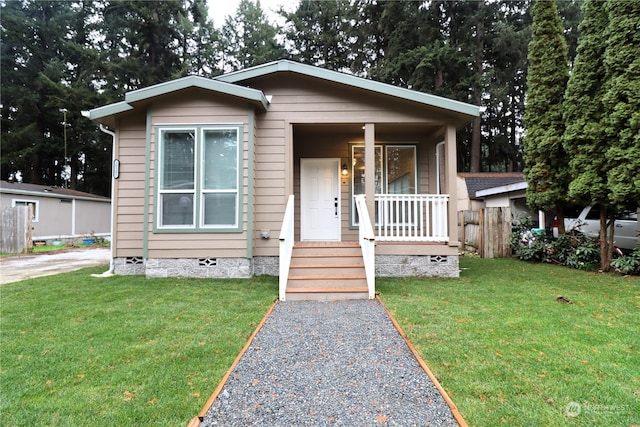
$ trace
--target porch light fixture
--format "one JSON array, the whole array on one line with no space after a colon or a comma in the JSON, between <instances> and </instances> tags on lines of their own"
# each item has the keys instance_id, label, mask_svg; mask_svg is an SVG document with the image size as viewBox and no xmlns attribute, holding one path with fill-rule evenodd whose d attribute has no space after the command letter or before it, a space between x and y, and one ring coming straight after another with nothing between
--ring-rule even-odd
<instances>
[{"instance_id":1,"label":"porch light fixture","mask_svg":"<svg viewBox=\"0 0 640 427\"><path fill-rule=\"evenodd\" d=\"M343 176L347 176L348 174L348 170L346 162L345 164L342 164L342 170L341 172Z\"/></svg>"}]
</instances>

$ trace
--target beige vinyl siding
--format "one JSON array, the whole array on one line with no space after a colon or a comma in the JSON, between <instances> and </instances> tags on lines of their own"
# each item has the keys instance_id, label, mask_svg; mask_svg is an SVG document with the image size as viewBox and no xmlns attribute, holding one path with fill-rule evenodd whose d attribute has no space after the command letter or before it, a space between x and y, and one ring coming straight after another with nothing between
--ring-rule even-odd
<instances>
[{"instance_id":1,"label":"beige vinyl siding","mask_svg":"<svg viewBox=\"0 0 640 427\"><path fill-rule=\"evenodd\" d=\"M310 157L341 158L341 164L350 161L349 143L364 143L364 132L349 134L332 130L330 125L376 123L376 140L382 143L399 144L408 143L417 144L419 193L435 193L435 187L430 189L429 170L429 153L433 152L433 132L444 124L446 119L442 112L407 102L394 102L385 97L350 88L288 74L282 74L257 79L246 83L273 97L268 112L258 116L256 137L255 186L256 203L254 211L256 237L254 255L278 256L278 237L288 195L285 190L288 176L293 179L296 217L295 237L299 240L299 217L300 199L299 194L300 158ZM350 209L350 176L340 179L341 199L342 241L357 241L357 230L349 227ZM287 148L287 125L295 126L299 123L320 125L315 133L301 135L294 132L294 139ZM407 131L402 125L431 125L428 132ZM261 229L270 231L271 240L264 240L258 236ZM292 162L293 171L287 173L288 155ZM383 126L396 123L395 127L382 130Z\"/></svg>"},{"instance_id":2,"label":"beige vinyl siding","mask_svg":"<svg viewBox=\"0 0 640 427\"><path fill-rule=\"evenodd\" d=\"M288 196L285 191L286 173L285 124L283 120L269 120L270 114L256 115L256 129L254 165L254 180L255 184L254 191L254 256L277 256L279 249L279 236L281 225ZM259 234L263 231L268 231L271 239L262 239Z\"/></svg>"},{"instance_id":3,"label":"beige vinyl siding","mask_svg":"<svg viewBox=\"0 0 640 427\"><path fill-rule=\"evenodd\" d=\"M135 114L129 114L119 120L116 142L116 157L120 162L120 173L119 178L115 180L115 207L113 228L114 232L113 246L114 257L139 257L143 255L144 192L145 182L145 160L146 156L145 117L144 112Z\"/></svg>"},{"instance_id":4,"label":"beige vinyl siding","mask_svg":"<svg viewBox=\"0 0 640 427\"><path fill-rule=\"evenodd\" d=\"M390 101L388 97L311 78L305 78L291 74L279 74L255 80L250 82L251 87L262 90L266 95L272 95L272 101L270 105L268 115L270 120L281 120L293 123L299 122L312 123L431 123L444 124L446 119L443 113L435 109L427 112L425 107L408 102Z\"/></svg>"},{"instance_id":5,"label":"beige vinyl siding","mask_svg":"<svg viewBox=\"0 0 640 427\"><path fill-rule=\"evenodd\" d=\"M151 110L151 119L150 130L151 136L150 177L150 194L149 216L146 224L148 231L148 258L235 257L247 256L246 239L248 203L247 195L248 189L248 114L249 105L226 96L213 96L208 92L193 89L184 91L177 95L165 96L153 103ZM175 125L188 127L190 125L228 125L241 125L241 133L240 137L242 162L240 186L238 192L242 213L239 223L242 232L226 232L222 231L198 233L162 232L153 232L156 195L155 178L157 170L156 160L156 130L163 125Z\"/></svg>"}]
</instances>

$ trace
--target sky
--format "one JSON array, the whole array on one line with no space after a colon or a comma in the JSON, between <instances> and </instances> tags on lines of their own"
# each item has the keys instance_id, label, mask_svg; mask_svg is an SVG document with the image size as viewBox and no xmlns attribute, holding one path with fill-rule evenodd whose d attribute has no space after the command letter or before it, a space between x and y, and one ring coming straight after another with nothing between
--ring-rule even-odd
<instances>
[{"instance_id":1,"label":"sky","mask_svg":"<svg viewBox=\"0 0 640 427\"><path fill-rule=\"evenodd\" d=\"M215 28L220 28L224 23L227 16L235 14L241 0L208 0L209 8L209 16L213 19ZM295 0L260 0L261 7L267 15L270 22L273 23L277 20L277 14L273 12L282 6L286 9L284 10L292 11L299 1Z\"/></svg>"}]
</instances>

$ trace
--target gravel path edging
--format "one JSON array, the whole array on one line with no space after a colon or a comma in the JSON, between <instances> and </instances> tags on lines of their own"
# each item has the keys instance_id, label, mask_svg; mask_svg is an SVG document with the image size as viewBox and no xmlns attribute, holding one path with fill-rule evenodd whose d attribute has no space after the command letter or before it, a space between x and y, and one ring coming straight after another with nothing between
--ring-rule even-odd
<instances>
[{"instance_id":1,"label":"gravel path edging","mask_svg":"<svg viewBox=\"0 0 640 427\"><path fill-rule=\"evenodd\" d=\"M202 420L221 392L226 384L229 377L244 355L253 342L256 336L262 328L275 307L280 301L276 299L271 305L256 328L247 341L225 374L212 394L196 417L192 418L186 427L199 427Z\"/></svg>"},{"instance_id":2,"label":"gravel path edging","mask_svg":"<svg viewBox=\"0 0 640 427\"><path fill-rule=\"evenodd\" d=\"M462 416L454 402L453 402L423 359L418 352L392 314L377 294L376 298L385 310L391 321L403 339L421 367L429 377L449 407L454 417L461 427L468 427L468 425Z\"/></svg>"},{"instance_id":3,"label":"gravel path edging","mask_svg":"<svg viewBox=\"0 0 640 427\"><path fill-rule=\"evenodd\" d=\"M316 319L311 317L311 324L305 319L306 313L322 313L323 317L317 319L328 319L327 315L337 315L339 320L342 316L347 316L355 314L354 307L340 309L339 312L333 311L317 311L326 309L310 308L315 306L306 306L303 311L296 311L291 308L277 307L280 301L276 300L270 307L260 323L234 361L198 415L189 421L188 427L212 426L217 425L222 421L222 425L245 425L258 422L263 423L274 423L274 425L286 425L288 418L279 419L277 414L292 416L300 423L299 415L306 416L299 410L282 412L282 403L278 402L274 405L273 401L265 400L265 393L272 393L274 389L278 391L293 390L294 394L289 394L294 398L289 404L294 406L302 404L301 408L309 408L309 415L319 415L317 403L311 396L311 401L298 399L300 391L304 391L308 384L315 383L321 383L326 385L324 376L319 378L316 372L306 373L306 367L299 371L296 378L295 367L293 377L298 379L288 386L294 389L282 388L281 380L286 384L288 379L279 377L278 371L272 371L268 377L260 366L274 361L273 357L282 357L283 353L279 350L280 346L272 346L273 338L280 336L279 340L286 340L290 349L292 343L298 343L296 336L300 339L300 328L295 328L299 331L291 336L292 342L287 334L283 335L281 331L290 330L291 325L305 324L309 325L306 330L311 332L311 346L319 344L316 340L316 331L334 336L333 329L321 328L312 322ZM358 329L354 330L352 323L351 332L345 331L345 334L354 333L360 337L360 330L370 330L372 320L375 324L384 323L383 317L388 318L382 332L378 327L373 327L373 333L382 335L383 341L370 335L372 341L366 341L377 347L366 347L370 349L377 348L386 349L387 355L374 352L364 358L370 357L367 363L380 366L381 371L375 371L375 375L382 375L386 378L383 383L374 381L364 388L384 400L380 401L372 397L366 392L360 396L356 402L368 402L375 407L379 406L373 414L366 408L364 416L375 416L376 424L381 422L385 425L419 425L426 421L428 426L435 421L435 425L451 425L456 424L462 427L468 427L468 425L453 402L419 354L391 313L377 295L374 304L379 307L373 311L379 313L370 318L372 312L368 309L361 311L364 306L358 304L358 314L362 313L364 322L361 327L359 322L355 325ZM329 375L328 380L332 378L338 388L320 389L316 398L336 412L328 412L330 424L343 425L346 418L348 425L355 422L362 423L363 418L359 415L353 418L354 411L361 409L351 403L347 407L342 400L332 400L331 394L326 395L327 391L335 393L337 398L346 382L341 379L344 374L343 367L349 366L350 370L352 365L350 361L345 362L341 355L351 355L353 350L343 353L340 346L334 354L338 355L337 364L325 366L335 375ZM402 347L403 343L405 345L404 356L399 359L388 358L390 346ZM391 391L395 398L401 397L399 401L387 401L386 398L377 394L377 390L388 390L382 394ZM397 417L377 416L375 415L381 413L386 405L387 416L390 409L393 413L395 407ZM257 391L249 391L254 387L246 387L251 384L250 378L259 378L264 379L269 377L275 382L269 383L268 379L262 385L260 380L254 379L252 384ZM258 337L264 325L271 319L274 323ZM308 347L308 342L304 338L300 347L294 344L293 348ZM389 363L399 363L399 367L388 371ZM313 425L320 420L316 417L312 424L310 419L304 418L307 425ZM421 381L419 375L414 378L414 374L410 373L423 371ZM342 317L343 326L345 321L350 322L353 317ZM255 397L258 399L251 410L247 403L254 402ZM343 413L344 408L350 410L352 415ZM364 371L359 371L365 377L371 376ZM272 399L277 399L278 393L271 394ZM292 354L285 351L284 357L288 358ZM371 418L367 418L364 425L369 425ZM369 354L361 353L364 347L354 347L360 349L358 354ZM324 413L325 418L320 422L324 424L328 413ZM356 339L356 346L363 344ZM307 389L307 393L311 391L315 395L316 391ZM324 348L325 341L319 346ZM322 357L328 357L322 352ZM277 361L273 366L279 366ZM235 412L236 404L237 410L243 412ZM336 334L342 336L342 332ZM333 415L337 415L335 421ZM246 360L241 359L246 356ZM380 361L381 365L375 361ZM308 407L307 402L311 403Z\"/></svg>"}]
</instances>

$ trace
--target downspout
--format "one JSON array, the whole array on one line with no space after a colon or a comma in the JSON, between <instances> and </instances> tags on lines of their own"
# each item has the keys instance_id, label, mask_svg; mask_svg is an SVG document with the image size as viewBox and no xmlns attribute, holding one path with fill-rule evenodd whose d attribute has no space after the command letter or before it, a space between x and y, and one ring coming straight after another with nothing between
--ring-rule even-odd
<instances>
[{"instance_id":1,"label":"downspout","mask_svg":"<svg viewBox=\"0 0 640 427\"><path fill-rule=\"evenodd\" d=\"M115 215L115 175L112 170L111 183L111 217L110 222L111 228L110 261L109 270L101 274L96 274L91 276L98 277L106 277L114 275L114 242L115 240L113 223ZM116 148L116 134L101 123L99 127L102 132L112 136L112 165L115 160Z\"/></svg>"}]
</instances>

